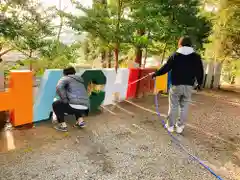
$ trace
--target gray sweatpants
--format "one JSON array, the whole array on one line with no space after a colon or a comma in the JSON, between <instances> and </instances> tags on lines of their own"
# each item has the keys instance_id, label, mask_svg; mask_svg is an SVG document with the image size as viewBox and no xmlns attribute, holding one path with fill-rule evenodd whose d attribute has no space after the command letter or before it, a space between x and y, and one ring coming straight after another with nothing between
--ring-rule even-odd
<instances>
[{"instance_id":1,"label":"gray sweatpants","mask_svg":"<svg viewBox=\"0 0 240 180\"><path fill-rule=\"evenodd\" d=\"M169 126L173 126L177 123L177 125L180 126L184 125L187 118L189 104L191 100L192 91L193 87L191 86L183 85L179 85L177 86L173 86L170 88L169 97L169 105L168 118L168 122ZM177 122L175 121L177 120Z\"/></svg>"}]
</instances>

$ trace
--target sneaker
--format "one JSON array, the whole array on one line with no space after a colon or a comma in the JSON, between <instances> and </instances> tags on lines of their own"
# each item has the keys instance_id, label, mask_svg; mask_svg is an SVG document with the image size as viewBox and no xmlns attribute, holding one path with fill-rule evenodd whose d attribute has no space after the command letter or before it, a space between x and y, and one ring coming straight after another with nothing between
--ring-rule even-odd
<instances>
[{"instance_id":1,"label":"sneaker","mask_svg":"<svg viewBox=\"0 0 240 180\"><path fill-rule=\"evenodd\" d=\"M65 126L61 123L57 124L59 125L54 126L55 129L60 131L67 132L68 131L67 126Z\"/></svg>"},{"instance_id":2,"label":"sneaker","mask_svg":"<svg viewBox=\"0 0 240 180\"><path fill-rule=\"evenodd\" d=\"M176 125L176 132L179 134L181 134L183 131L185 127L184 125L180 126Z\"/></svg>"},{"instance_id":3,"label":"sneaker","mask_svg":"<svg viewBox=\"0 0 240 180\"><path fill-rule=\"evenodd\" d=\"M171 133L175 132L174 131L174 126L169 127L168 123L167 125L166 123L164 127Z\"/></svg>"},{"instance_id":4,"label":"sneaker","mask_svg":"<svg viewBox=\"0 0 240 180\"><path fill-rule=\"evenodd\" d=\"M75 125L77 127L84 128L86 125L87 124L83 121L79 123L77 121Z\"/></svg>"}]
</instances>

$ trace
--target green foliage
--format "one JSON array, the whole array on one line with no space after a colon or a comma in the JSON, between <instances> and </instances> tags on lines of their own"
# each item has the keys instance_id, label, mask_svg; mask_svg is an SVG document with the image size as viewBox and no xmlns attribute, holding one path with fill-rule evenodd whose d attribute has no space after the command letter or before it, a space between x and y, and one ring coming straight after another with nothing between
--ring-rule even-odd
<instances>
[{"instance_id":1,"label":"green foliage","mask_svg":"<svg viewBox=\"0 0 240 180\"><path fill-rule=\"evenodd\" d=\"M22 50L29 52L29 56L31 57L31 53L40 49L48 45L49 43L47 39L45 38L48 38L54 35L53 30L54 29L50 26L52 18L49 17L45 11L45 13L39 12L35 12L30 16L24 17L26 21L22 27L22 32L21 36L18 36L15 41L16 42L16 46Z\"/></svg>"},{"instance_id":2,"label":"green foliage","mask_svg":"<svg viewBox=\"0 0 240 180\"><path fill-rule=\"evenodd\" d=\"M162 0L132 0L126 2L126 5L130 10L128 17L131 21L128 22L129 24L127 29L129 34L130 31L133 38L133 41L128 42L138 49L138 52L145 48L149 55L161 55L163 58L171 53L176 50L178 40L181 36L185 35L189 35L193 40L195 45L196 50L203 50L203 44L208 36L211 26L210 21L204 16L200 12L200 5L198 0L187 0L183 2L176 1Z\"/></svg>"},{"instance_id":3,"label":"green foliage","mask_svg":"<svg viewBox=\"0 0 240 180\"><path fill-rule=\"evenodd\" d=\"M20 22L18 17L19 13L16 12L20 10L20 11L25 10L25 3L28 3L28 1L12 0L3 0L2 2L1 0L0 9L1 13L0 18L0 37L3 37L13 39L21 33L21 31L22 23Z\"/></svg>"},{"instance_id":4,"label":"green foliage","mask_svg":"<svg viewBox=\"0 0 240 180\"><path fill-rule=\"evenodd\" d=\"M49 33L52 31L47 31L47 27L52 18L48 17L50 16L46 17L47 10L48 12L53 9L45 10L37 3L33 0L3 0L3 2L1 1L0 9L1 11L0 24L1 22L0 31L0 35L13 40L17 37L24 35L26 36L31 32L33 33L38 30L43 31Z\"/></svg>"},{"instance_id":5,"label":"green foliage","mask_svg":"<svg viewBox=\"0 0 240 180\"><path fill-rule=\"evenodd\" d=\"M72 60L77 58L76 52L80 46L79 44L66 45L60 42L54 40L52 41L49 40L48 43L48 45L40 49L40 52L42 56L49 59L50 60L55 59L57 57L63 56L67 59Z\"/></svg>"},{"instance_id":6,"label":"green foliage","mask_svg":"<svg viewBox=\"0 0 240 180\"><path fill-rule=\"evenodd\" d=\"M58 68L63 67L67 65L71 62L75 62L77 55L76 51L79 47L75 45L68 46L63 44L58 41L52 40L55 35L54 31L54 27L52 26L51 22L57 13L56 8L50 8L44 9L40 4L33 0L21 1L23 0L4 0L0 7L2 14L1 13L0 30L1 41L0 44L0 52L3 47L7 48L6 47L6 43L9 48L14 49L19 51L28 57L27 59L23 60L25 66L33 64L36 69L36 71L41 73L45 68ZM19 68L19 64L17 62L16 66L6 68L9 70Z\"/></svg>"},{"instance_id":7,"label":"green foliage","mask_svg":"<svg viewBox=\"0 0 240 180\"><path fill-rule=\"evenodd\" d=\"M99 44L103 48L109 47L113 47L115 45L112 45L118 41L122 42L128 38L127 34L125 33L124 32L124 26L122 21L121 23L121 27L118 33L117 32L117 28L116 28L118 21L116 17L117 13L115 8L114 6L110 6L105 4L97 3L94 4L93 8L87 8L83 7L80 3L75 3L77 8L85 13L85 16L76 16L69 14L64 13L66 14L65 15L68 19L68 24L75 30L79 33L86 32L88 32L91 36L91 38L96 38Z\"/></svg>"},{"instance_id":8,"label":"green foliage","mask_svg":"<svg viewBox=\"0 0 240 180\"><path fill-rule=\"evenodd\" d=\"M230 0L232 1L227 1L221 0L220 2L219 9L215 16L214 15L213 24L213 29L212 33L210 37L211 44L209 44L209 48L211 49L213 53L207 51L207 55L213 58L222 61L228 60L226 59L230 58L235 59L239 59L240 57L240 6L240 2L238 1Z\"/></svg>"},{"instance_id":9,"label":"green foliage","mask_svg":"<svg viewBox=\"0 0 240 180\"><path fill-rule=\"evenodd\" d=\"M41 72L44 68L63 67L72 62L76 62L80 55L83 60L92 61L100 56L107 59L108 55L113 55L112 51L120 50L120 56L127 55L132 59L134 50L137 49L141 51L145 49L149 55L160 55L164 58L176 49L178 39L183 35L190 35L194 41L195 48L201 52L206 48L208 52L206 53L207 57L222 60L226 60L233 68L237 67L234 62L240 58L240 4L238 0L220 1L219 10L213 17L213 13L205 12L203 8L204 3L218 4L218 0L209 0L203 2L199 0L98 0L94 0L91 8L84 7L78 2L73 2L78 10L83 12L85 15L79 16L57 10L54 8L44 9L34 0L2 0L0 7L2 14L0 18L0 36L2 37L0 43L0 52L3 45L8 44L8 48L15 48L28 56L25 64L33 62L33 66L37 68ZM64 22L79 34L88 33L85 41L71 46L65 45L59 42L59 35ZM55 15L63 19L57 35L55 33L56 29L50 24ZM38 53L39 60L33 59L33 53ZM210 30L212 30L210 38L208 38ZM207 42L206 46L202 45Z\"/></svg>"},{"instance_id":10,"label":"green foliage","mask_svg":"<svg viewBox=\"0 0 240 180\"><path fill-rule=\"evenodd\" d=\"M49 41L49 42L48 46L45 47L40 49L41 58L37 59L39 60L35 60L29 59L25 60L25 65L32 63L34 69L37 75L42 75L42 73L46 70L44 69L49 69L60 68L58 69L64 68L70 64L71 63L75 63L78 57L78 50L80 46L79 44L66 45L57 41Z\"/></svg>"},{"instance_id":11,"label":"green foliage","mask_svg":"<svg viewBox=\"0 0 240 180\"><path fill-rule=\"evenodd\" d=\"M82 42L82 51L84 56L83 58L84 60L90 62L88 61L92 61L96 59L102 51L107 49L108 48L107 44L106 44L98 38L94 38L93 36L89 35L88 35L86 39Z\"/></svg>"},{"instance_id":12,"label":"green foliage","mask_svg":"<svg viewBox=\"0 0 240 180\"><path fill-rule=\"evenodd\" d=\"M108 59L108 65L111 58L107 54L112 51L118 52L119 48L121 47L121 43L129 43L132 39L132 35L126 29L128 20L123 18L123 4L122 0L118 0L116 5L114 4L108 4L103 1L94 1L92 8L87 8L83 7L80 3L75 2L76 8L85 13L85 16L75 16L71 14L63 14L68 18L68 23L73 29L79 33L88 32L88 38L85 42L85 49L87 47L87 53L84 60L95 60L93 58L97 58L101 53L102 63L104 67L104 59ZM119 55L115 56L116 60L116 66L118 60L118 56Z\"/></svg>"},{"instance_id":13,"label":"green foliage","mask_svg":"<svg viewBox=\"0 0 240 180\"><path fill-rule=\"evenodd\" d=\"M11 48L16 49L20 51L27 56L32 57L32 54L48 44L46 37L50 37L54 35L53 30L51 27L51 21L54 16L54 12L52 8L47 9L43 9L40 5L33 0L24 1L18 0L5 0L3 4L0 6L3 13L2 14L0 24L0 35L5 39L12 42L10 44ZM1 47L3 46L1 43Z\"/></svg>"},{"instance_id":14,"label":"green foliage","mask_svg":"<svg viewBox=\"0 0 240 180\"><path fill-rule=\"evenodd\" d=\"M80 33L84 32L88 32L91 37L88 41L92 41L93 46L91 52L96 52L92 54L100 54L103 50L110 49L110 50L114 49L116 43L120 43L120 49L125 53L126 49L141 48L139 49L150 47L150 54L174 50L176 49L177 41L182 35L190 35L195 42L197 49L203 49L202 45L207 37L210 30L210 23L207 18L201 15L200 12L198 0L187 0L182 3L166 0L128 0L130 1L122 0L115 1L109 0L106 2L98 1L94 3L92 8L84 8L80 3L75 3L78 9L84 12L86 16L75 16L71 14L64 14L68 19L68 24L75 30ZM162 46L156 46L156 44L162 44ZM167 44L167 48L165 48L165 44ZM117 28L119 24L119 29ZM161 50L157 48L162 48Z\"/></svg>"},{"instance_id":15,"label":"green foliage","mask_svg":"<svg viewBox=\"0 0 240 180\"><path fill-rule=\"evenodd\" d=\"M205 56L212 60L219 61L223 63L223 71L226 76L225 80L232 82L236 75L238 75L240 71L239 63L240 59L240 1L236 0L228 0L230 1L223 0L219 0L218 3L218 11L213 15L212 19L213 27L212 32L209 38L210 43L206 45L206 51ZM211 2L216 4L216 0Z\"/></svg>"}]
</instances>

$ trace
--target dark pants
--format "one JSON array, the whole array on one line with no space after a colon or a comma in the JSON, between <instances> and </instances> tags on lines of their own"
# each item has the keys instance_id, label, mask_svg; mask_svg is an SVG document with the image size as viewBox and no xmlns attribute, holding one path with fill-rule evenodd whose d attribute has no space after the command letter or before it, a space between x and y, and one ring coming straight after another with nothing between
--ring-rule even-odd
<instances>
[{"instance_id":1,"label":"dark pants","mask_svg":"<svg viewBox=\"0 0 240 180\"><path fill-rule=\"evenodd\" d=\"M60 123L64 122L64 118L65 114L71 115L75 115L76 119L76 120L81 117L89 115L88 114L89 110L87 109L88 110L75 109L71 107L68 103L64 103L64 102L60 100L56 100L58 101L53 102L52 106L53 108L53 110L57 117L58 122Z\"/></svg>"}]
</instances>

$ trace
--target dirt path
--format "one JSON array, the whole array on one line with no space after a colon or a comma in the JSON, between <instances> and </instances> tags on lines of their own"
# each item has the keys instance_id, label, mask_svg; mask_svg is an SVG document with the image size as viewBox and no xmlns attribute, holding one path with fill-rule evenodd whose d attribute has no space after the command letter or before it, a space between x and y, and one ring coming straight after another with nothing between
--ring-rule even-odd
<instances>
[{"instance_id":1,"label":"dirt path","mask_svg":"<svg viewBox=\"0 0 240 180\"><path fill-rule=\"evenodd\" d=\"M192 160L174 143L161 126L159 119L155 114L140 109L127 103L121 103L120 106L135 115L133 116L117 108L111 110L118 115L115 116L106 112L94 117L95 116L87 117L88 125L85 130L79 130L69 126L69 133L64 133L56 132L51 126L51 122L44 122L37 124L35 128L26 130L14 130L13 133L16 149L11 151L7 151L7 146L3 135L0 144L3 148L0 154L0 179L8 180L31 179L41 179L45 180L50 179L71 179L91 180L95 179L114 180L183 180L195 180L199 179L210 180L214 179L214 177ZM215 93L215 97L212 97L212 92L204 92L193 97L188 124L183 136L177 136L190 152L199 157L225 179L240 180L240 120L239 105L240 99L238 94L221 92ZM132 101L136 104L154 111L154 99L150 95L149 97ZM159 97L160 113L166 113L168 106L167 97ZM71 119L68 124L74 123Z\"/></svg>"}]
</instances>

